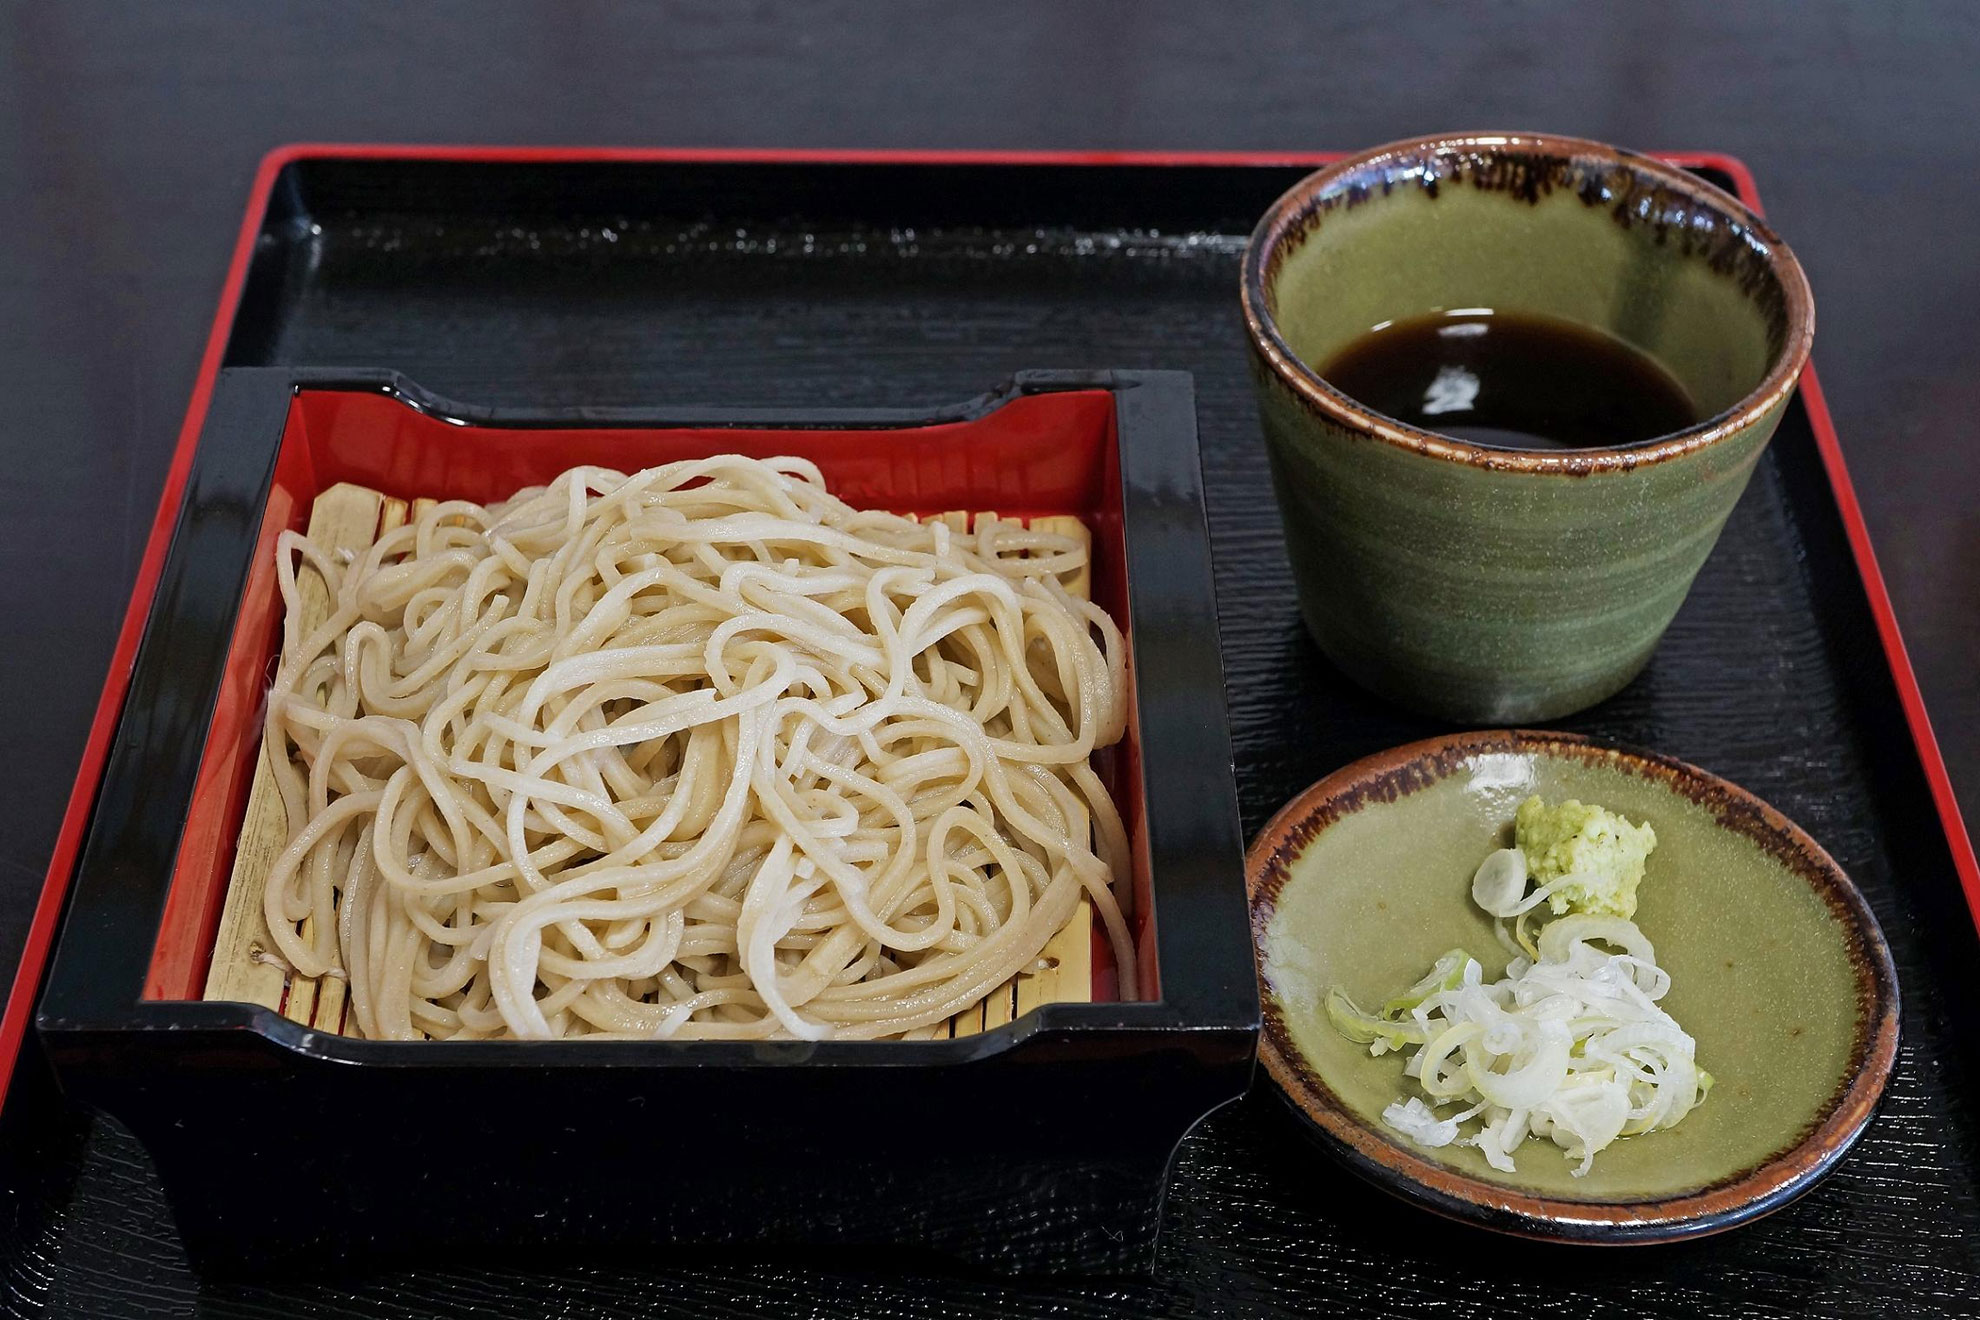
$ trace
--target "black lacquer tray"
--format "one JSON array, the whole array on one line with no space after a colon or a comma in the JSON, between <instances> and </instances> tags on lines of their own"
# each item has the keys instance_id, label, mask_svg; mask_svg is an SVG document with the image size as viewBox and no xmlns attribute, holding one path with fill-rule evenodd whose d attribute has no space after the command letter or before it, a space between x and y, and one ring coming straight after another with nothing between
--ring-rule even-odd
<instances>
[{"instance_id":1,"label":"black lacquer tray","mask_svg":"<svg viewBox=\"0 0 1980 1320\"><path fill-rule=\"evenodd\" d=\"M1776 1216L1712 1240L1624 1251L1553 1248L1485 1236L1389 1202L1321 1157L1263 1088L1186 1140L1170 1180L1153 1278L1006 1280L903 1254L653 1252L637 1261L455 1266L255 1285L196 1282L144 1152L127 1132L62 1100L31 1047L0 1119L8 1309L68 1315L1052 1315L1253 1314L1553 1316L1971 1315L1980 1307L1980 1069L1969 979L1980 949L1961 886L1973 854L1938 812L1944 783L1894 637L1818 398L1805 387L1650 668L1626 691L1562 726L1671 753L1740 782L1794 817L1853 874L1889 935L1904 994L1903 1049L1881 1112L1835 1176ZM1299 625L1259 438L1236 305L1237 257L1253 218L1314 161L796 157L697 153L383 152L337 149L278 157L263 175L273 203L255 238L239 307L207 366L391 367L443 394L519 409L675 405L930 409L1023 368L1181 368L1194 374L1240 804L1247 834L1303 785L1356 757L1445 728L1365 697L1323 662ZM1690 158L1717 183L1742 183L1736 162Z\"/></svg>"}]
</instances>

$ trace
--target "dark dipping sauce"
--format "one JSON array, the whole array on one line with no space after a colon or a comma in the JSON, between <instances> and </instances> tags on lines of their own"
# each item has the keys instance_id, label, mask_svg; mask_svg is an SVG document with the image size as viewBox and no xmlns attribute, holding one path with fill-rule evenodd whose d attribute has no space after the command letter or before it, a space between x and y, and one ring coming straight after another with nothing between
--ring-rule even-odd
<instances>
[{"instance_id":1,"label":"dark dipping sauce","mask_svg":"<svg viewBox=\"0 0 1980 1320\"><path fill-rule=\"evenodd\" d=\"M1702 419L1686 390L1659 362L1618 338L1585 325L1542 315L1463 309L1385 323L1352 341L1318 370L1323 379L1362 404L1412 426L1482 446L1525 450L1607 448L1640 444L1690 427Z\"/></svg>"}]
</instances>

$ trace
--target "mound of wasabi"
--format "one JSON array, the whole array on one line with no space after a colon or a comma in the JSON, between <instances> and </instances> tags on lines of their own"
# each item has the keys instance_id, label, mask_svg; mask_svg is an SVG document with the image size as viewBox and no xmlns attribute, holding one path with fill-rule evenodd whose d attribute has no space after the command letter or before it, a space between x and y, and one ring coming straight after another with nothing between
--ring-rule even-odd
<instances>
[{"instance_id":1,"label":"mound of wasabi","mask_svg":"<svg viewBox=\"0 0 1980 1320\"><path fill-rule=\"evenodd\" d=\"M1524 856L1532 880L1549 888L1549 904L1557 916L1571 911L1633 919L1637 904L1637 889L1643 877L1648 856L1656 845L1656 835L1650 824L1633 824L1615 812L1571 798L1551 807L1534 795L1521 804L1515 814L1515 846Z\"/></svg>"},{"instance_id":2,"label":"mound of wasabi","mask_svg":"<svg viewBox=\"0 0 1980 1320\"><path fill-rule=\"evenodd\" d=\"M1412 1050L1404 1069L1422 1091L1387 1106L1382 1117L1387 1125L1421 1146L1473 1145L1494 1169L1515 1172L1513 1153L1530 1137L1547 1137L1577 1163L1573 1175L1586 1175L1597 1153L1618 1139L1674 1126L1704 1099L1713 1079L1695 1064L1695 1042L1659 1004L1671 985L1651 943L1631 919L1655 833L1608 810L1569 799L1552 808L1535 796L1517 808L1514 847L1490 853L1473 876L1472 897L1489 914L1514 924L1501 940L1522 950L1499 980L1486 983L1481 964L1463 950L1449 951L1420 981L1373 1013L1363 1010L1336 986L1326 996L1325 1009L1337 1030L1375 1055ZM1543 901L1558 915L1529 940L1523 922Z\"/></svg>"}]
</instances>

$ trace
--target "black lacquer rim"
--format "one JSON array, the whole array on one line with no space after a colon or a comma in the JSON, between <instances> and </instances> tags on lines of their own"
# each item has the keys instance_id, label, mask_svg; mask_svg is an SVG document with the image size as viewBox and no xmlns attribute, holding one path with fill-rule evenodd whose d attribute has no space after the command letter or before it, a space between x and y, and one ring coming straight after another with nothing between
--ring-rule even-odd
<instances>
[{"instance_id":1,"label":"black lacquer rim","mask_svg":"<svg viewBox=\"0 0 1980 1320\"><path fill-rule=\"evenodd\" d=\"M54 1046L105 1047L127 1032L247 1030L305 1056L373 1067L922 1066L980 1060L1059 1039L1068 1049L1099 1035L1160 1038L1176 1045L1198 1036L1256 1036L1260 1015L1242 887L1242 855L1191 383L1182 371L1021 371L1006 386L955 405L928 410L488 408L448 399L391 371L242 367L221 372L106 770L36 1022ZM185 816L263 512L288 404L300 389L382 393L416 410L457 424L509 428L566 428L903 430L977 419L1022 396L1101 388L1114 394L1132 647L1161 999L1149 1001L1045 1005L1008 1025L962 1040L900 1042L476 1042L447 1044L365 1041L315 1031L266 1008L235 1002L141 1000ZM1156 773L1158 767L1223 767L1209 793L1194 775Z\"/></svg>"}]
</instances>

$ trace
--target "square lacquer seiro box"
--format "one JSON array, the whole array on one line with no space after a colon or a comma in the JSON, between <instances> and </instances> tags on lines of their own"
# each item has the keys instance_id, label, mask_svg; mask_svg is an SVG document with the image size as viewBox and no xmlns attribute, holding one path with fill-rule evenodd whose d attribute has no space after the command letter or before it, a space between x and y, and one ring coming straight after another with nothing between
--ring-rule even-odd
<instances>
[{"instance_id":1,"label":"square lacquer seiro box","mask_svg":"<svg viewBox=\"0 0 1980 1320\"><path fill-rule=\"evenodd\" d=\"M392 372L244 366L219 372L105 773L38 1021L65 1089L129 1125L155 1158L188 1246L209 1265L379 1254L437 1235L463 1247L648 1246L769 1241L921 1246L1009 1268L1130 1268L1148 1263L1166 1166L1185 1131L1247 1083L1257 1020L1190 380L1178 372L1029 373L997 392L933 413L487 409L441 398ZM1132 694L1126 736L1094 761L1129 835L1131 977L1085 913L1059 937L1058 951L926 1040L385 1041L360 1037L341 981L298 975L269 950L256 889L284 833L255 795L265 694L284 619L275 566L277 537L331 520L360 543L425 499L491 502L582 463L626 471L719 453L807 458L855 508L1077 528L1091 543L1090 571L1078 583L1126 634Z\"/></svg>"}]
</instances>

